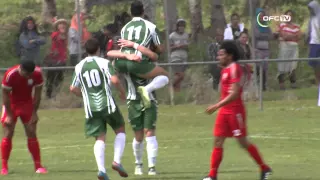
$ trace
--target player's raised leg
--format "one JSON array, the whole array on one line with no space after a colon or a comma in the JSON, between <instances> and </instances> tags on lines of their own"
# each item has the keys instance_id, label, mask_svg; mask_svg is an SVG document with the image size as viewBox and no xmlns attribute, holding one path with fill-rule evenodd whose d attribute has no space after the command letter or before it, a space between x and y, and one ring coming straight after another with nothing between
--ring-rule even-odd
<instances>
[{"instance_id":1,"label":"player's raised leg","mask_svg":"<svg viewBox=\"0 0 320 180\"><path fill-rule=\"evenodd\" d=\"M134 174L137 175L143 175L143 159L144 143L143 144L144 136L144 132L142 128L141 130L137 130L133 133L135 133L135 137L132 144L133 152L135 159L135 170Z\"/></svg>"},{"instance_id":2,"label":"player's raised leg","mask_svg":"<svg viewBox=\"0 0 320 180\"><path fill-rule=\"evenodd\" d=\"M7 119L7 114L5 110L5 108L3 105L3 111L1 120L3 129L3 137L1 143L1 154L2 166L0 174L3 175L7 175L8 173L8 162L12 148L12 140L14 132L15 126L15 119L10 117L8 118Z\"/></svg>"},{"instance_id":3,"label":"player's raised leg","mask_svg":"<svg viewBox=\"0 0 320 180\"><path fill-rule=\"evenodd\" d=\"M246 149L251 157L257 164L260 168L261 172L261 176L260 179L263 180L267 180L268 178L272 173L272 171L270 167L264 162L262 157L258 149L255 145L248 141L247 137L242 137L237 139L242 148Z\"/></svg>"}]
</instances>

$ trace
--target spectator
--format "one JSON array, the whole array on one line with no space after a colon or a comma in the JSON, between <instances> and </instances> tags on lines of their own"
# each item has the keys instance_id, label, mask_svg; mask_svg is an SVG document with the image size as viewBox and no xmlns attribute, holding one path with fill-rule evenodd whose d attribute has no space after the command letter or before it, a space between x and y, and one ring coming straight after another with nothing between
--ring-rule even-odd
<instances>
[{"instance_id":1,"label":"spectator","mask_svg":"<svg viewBox=\"0 0 320 180\"><path fill-rule=\"evenodd\" d=\"M64 66L66 65L67 55L67 46L68 24L67 20L63 19L56 20L53 25L54 31L51 35L51 43L52 41L51 50L49 56L47 56L47 65L53 67ZM63 70L49 70L47 74L46 87L46 94L47 98L52 98L52 93L58 88L59 88L63 80Z\"/></svg>"},{"instance_id":2,"label":"spectator","mask_svg":"<svg viewBox=\"0 0 320 180\"><path fill-rule=\"evenodd\" d=\"M36 65L40 65L41 64L40 55L40 46L45 44L45 39L39 35L39 34L36 23L34 18L30 16L28 16L23 20L21 24L19 41L21 50L20 51L21 54L20 59L22 61L26 60L29 61L33 61Z\"/></svg>"},{"instance_id":3,"label":"spectator","mask_svg":"<svg viewBox=\"0 0 320 180\"><path fill-rule=\"evenodd\" d=\"M88 32L85 22L85 21L88 17L87 14L83 13L81 13L80 16L80 22L82 30L81 32L82 34L81 39L79 39L79 29L78 25L77 14L74 15L71 20L71 23L68 34L68 38L70 59L71 65L74 66L78 63L79 55L83 57L85 56L84 53L83 48L85 43L91 36L90 32ZM82 49L80 49L79 50L78 43L80 42L82 46ZM81 53L83 54L80 54L80 50L81 50Z\"/></svg>"},{"instance_id":4,"label":"spectator","mask_svg":"<svg viewBox=\"0 0 320 180\"><path fill-rule=\"evenodd\" d=\"M240 23L240 16L237 14L235 13L231 15L231 23L226 25L228 26L227 27L224 32L224 40L237 40L239 37L241 32L243 32L244 28L244 24L242 23Z\"/></svg>"},{"instance_id":5,"label":"spectator","mask_svg":"<svg viewBox=\"0 0 320 180\"><path fill-rule=\"evenodd\" d=\"M210 61L218 61L217 56L218 51L219 51L221 43L222 43L224 38L224 34L223 30L219 29L217 29L216 33L215 42L209 44L207 53ZM213 88L214 90L218 90L220 79L220 75L221 69L218 64L213 64L209 66L209 71L212 76L213 84Z\"/></svg>"},{"instance_id":6,"label":"spectator","mask_svg":"<svg viewBox=\"0 0 320 180\"><path fill-rule=\"evenodd\" d=\"M308 40L307 38L309 45L309 58L319 58L320 56L320 31L319 33L320 25L320 7L319 3L315 0L312 0L308 5L308 6L310 13L310 18L308 30ZM317 83L318 84L320 84L320 61L315 61L311 60L310 62L309 60L309 64L314 70Z\"/></svg>"},{"instance_id":7,"label":"spectator","mask_svg":"<svg viewBox=\"0 0 320 180\"><path fill-rule=\"evenodd\" d=\"M293 59L297 59L299 56L298 42L300 39L301 35L300 26L293 23L292 24L293 14L293 10L289 10L284 14L292 16L291 17L291 22L281 23L279 26L278 30L280 43L279 44L280 51L279 52L279 59L287 59L285 60ZM291 85L292 88L296 88L296 75L295 71L297 67L298 62L294 61L292 62L279 62L278 65L278 78L280 89L284 90L285 88L284 81L285 83L285 76L288 72Z\"/></svg>"},{"instance_id":8,"label":"spectator","mask_svg":"<svg viewBox=\"0 0 320 180\"><path fill-rule=\"evenodd\" d=\"M255 30L254 28L255 44L255 54L257 59L269 59L270 54L269 39L270 41L273 37L273 35L271 29L268 27L264 27L260 26L256 21ZM268 64L266 60L262 65L263 69L262 76L263 81L262 83L261 81L264 92L266 89L267 78ZM268 23L263 21L263 17L266 15L265 11L261 8L257 8L256 11L256 16L258 16L260 12L260 17L258 17L260 21L260 23L264 24ZM258 78L260 75L260 70L257 70L256 74L257 72ZM260 63L256 64L259 65L259 64Z\"/></svg>"},{"instance_id":9,"label":"spectator","mask_svg":"<svg viewBox=\"0 0 320 180\"><path fill-rule=\"evenodd\" d=\"M170 34L169 38L171 51L171 55L170 57L171 63L184 63L188 61L188 51L189 41L188 43L189 36L185 31L186 25L186 21L183 19L178 19L176 25L176 31ZM184 77L184 73L186 69L186 65L177 65L179 66L174 66L172 67L174 74L174 78L173 87L175 91L180 91L181 82L183 81Z\"/></svg>"}]
</instances>

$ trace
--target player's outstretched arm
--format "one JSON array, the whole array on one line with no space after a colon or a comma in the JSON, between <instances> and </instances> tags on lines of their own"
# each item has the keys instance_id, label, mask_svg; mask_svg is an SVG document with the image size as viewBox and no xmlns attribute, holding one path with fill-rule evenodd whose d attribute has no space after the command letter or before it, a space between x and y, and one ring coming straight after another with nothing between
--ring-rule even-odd
<instances>
[{"instance_id":1,"label":"player's outstretched arm","mask_svg":"<svg viewBox=\"0 0 320 180\"><path fill-rule=\"evenodd\" d=\"M239 83L233 83L231 86L230 94L225 98L221 100L218 104L218 106L219 108L228 104L235 100L239 95L240 93L240 89L241 87Z\"/></svg>"},{"instance_id":2,"label":"player's outstretched arm","mask_svg":"<svg viewBox=\"0 0 320 180\"><path fill-rule=\"evenodd\" d=\"M158 59L158 55L150 50L150 49L138 44L128 40L120 39L118 42L120 47L126 47L133 48L139 51L144 55L148 57L153 61L157 61Z\"/></svg>"},{"instance_id":3,"label":"player's outstretched arm","mask_svg":"<svg viewBox=\"0 0 320 180\"><path fill-rule=\"evenodd\" d=\"M72 93L79 97L82 97L82 95L80 87L81 87L79 79L76 73L74 72L72 80L72 82L69 89L71 93Z\"/></svg>"},{"instance_id":4,"label":"player's outstretched arm","mask_svg":"<svg viewBox=\"0 0 320 180\"><path fill-rule=\"evenodd\" d=\"M81 89L78 87L70 86L70 92L74 94L79 97L82 97Z\"/></svg>"},{"instance_id":5,"label":"player's outstretched arm","mask_svg":"<svg viewBox=\"0 0 320 180\"><path fill-rule=\"evenodd\" d=\"M107 56L110 57L114 58L127 59L127 60L140 62L141 61L141 57L138 56L134 54L128 54L124 53L119 50L110 50L112 51L108 51Z\"/></svg>"}]
</instances>

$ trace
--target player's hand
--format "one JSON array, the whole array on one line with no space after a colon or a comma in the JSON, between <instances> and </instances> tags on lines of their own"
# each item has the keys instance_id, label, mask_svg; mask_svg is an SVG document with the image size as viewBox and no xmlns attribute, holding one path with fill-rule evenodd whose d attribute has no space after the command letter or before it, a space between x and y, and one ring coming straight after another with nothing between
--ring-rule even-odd
<instances>
[{"instance_id":1,"label":"player's hand","mask_svg":"<svg viewBox=\"0 0 320 180\"><path fill-rule=\"evenodd\" d=\"M7 116L4 122L6 125L13 125L14 121L12 116L8 115Z\"/></svg>"},{"instance_id":2,"label":"player's hand","mask_svg":"<svg viewBox=\"0 0 320 180\"><path fill-rule=\"evenodd\" d=\"M206 113L210 115L219 109L219 105L217 104L213 105L211 105L206 109Z\"/></svg>"},{"instance_id":3,"label":"player's hand","mask_svg":"<svg viewBox=\"0 0 320 180\"><path fill-rule=\"evenodd\" d=\"M135 61L140 62L141 61L141 57L134 54L127 54L126 56L126 60L127 59L131 61Z\"/></svg>"},{"instance_id":4,"label":"player's hand","mask_svg":"<svg viewBox=\"0 0 320 180\"><path fill-rule=\"evenodd\" d=\"M39 119L37 113L34 112L32 115L31 119L29 123L29 124L33 124L37 123Z\"/></svg>"},{"instance_id":5,"label":"player's hand","mask_svg":"<svg viewBox=\"0 0 320 180\"><path fill-rule=\"evenodd\" d=\"M37 41L35 40L29 40L30 45L31 44Z\"/></svg>"},{"instance_id":6,"label":"player's hand","mask_svg":"<svg viewBox=\"0 0 320 180\"><path fill-rule=\"evenodd\" d=\"M132 48L134 46L134 42L127 40L123 39L119 39L118 41L118 45L122 47L127 47Z\"/></svg>"}]
</instances>

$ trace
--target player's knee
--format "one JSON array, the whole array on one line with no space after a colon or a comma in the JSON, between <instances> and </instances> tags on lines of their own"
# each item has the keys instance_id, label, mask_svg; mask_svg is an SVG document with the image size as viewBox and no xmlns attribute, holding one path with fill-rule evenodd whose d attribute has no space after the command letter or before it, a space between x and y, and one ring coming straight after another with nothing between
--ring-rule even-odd
<instances>
[{"instance_id":1,"label":"player's knee","mask_svg":"<svg viewBox=\"0 0 320 180\"><path fill-rule=\"evenodd\" d=\"M105 133L101 133L100 135L96 137L96 140L100 140L104 142L106 137L106 134Z\"/></svg>"},{"instance_id":2,"label":"player's knee","mask_svg":"<svg viewBox=\"0 0 320 180\"><path fill-rule=\"evenodd\" d=\"M150 137L155 136L155 130L153 129L144 129L144 134L145 132L146 137Z\"/></svg>"},{"instance_id":3,"label":"player's knee","mask_svg":"<svg viewBox=\"0 0 320 180\"><path fill-rule=\"evenodd\" d=\"M241 148L247 149L248 148L250 144L248 140L246 140L248 139L244 137L242 138L238 138L238 141Z\"/></svg>"},{"instance_id":4,"label":"player's knee","mask_svg":"<svg viewBox=\"0 0 320 180\"><path fill-rule=\"evenodd\" d=\"M115 130L115 134L124 133L125 133L125 126L124 125L119 128Z\"/></svg>"},{"instance_id":5,"label":"player's knee","mask_svg":"<svg viewBox=\"0 0 320 180\"><path fill-rule=\"evenodd\" d=\"M223 147L224 142L224 138L220 137L216 137L214 140L214 147L221 148Z\"/></svg>"},{"instance_id":6,"label":"player's knee","mask_svg":"<svg viewBox=\"0 0 320 180\"><path fill-rule=\"evenodd\" d=\"M136 131L135 134L135 140L139 142L142 142L144 138L144 132L142 131Z\"/></svg>"}]
</instances>

